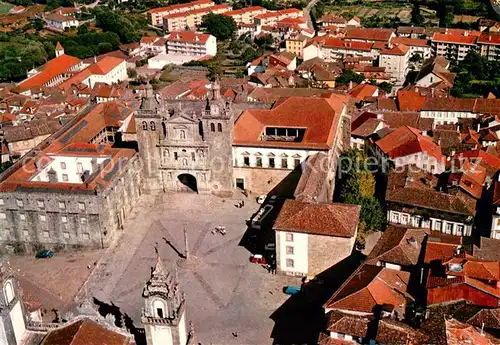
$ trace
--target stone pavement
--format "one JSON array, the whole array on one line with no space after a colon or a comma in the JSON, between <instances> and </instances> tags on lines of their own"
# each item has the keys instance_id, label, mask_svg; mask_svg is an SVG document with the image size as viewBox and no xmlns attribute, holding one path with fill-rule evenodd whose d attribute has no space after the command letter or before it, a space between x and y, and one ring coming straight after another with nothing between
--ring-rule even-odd
<instances>
[{"instance_id":1,"label":"stone pavement","mask_svg":"<svg viewBox=\"0 0 500 345\"><path fill-rule=\"evenodd\" d=\"M299 284L299 278L269 275L261 265L249 263L250 252L238 245L246 228L245 221L259 208L255 201L243 197L225 200L217 197L193 194L169 194L157 196L143 196L126 222L123 236L113 247L109 248L85 287L88 293L104 303L115 305L134 320L134 325L140 327L140 314L144 304L141 294L155 261L154 246L158 244L159 252L167 269L177 267L182 289L186 292L187 302L187 319L194 322L196 341L205 344L272 344L270 336L274 323L269 317L287 298L282 292L283 285ZM184 253L184 228L188 233L190 260L187 266L178 253ZM227 232L225 236L211 232L218 225L224 225ZM244 198L246 205L242 208L237 208L233 205ZM232 332L238 332L238 338L232 337Z\"/></svg>"}]
</instances>

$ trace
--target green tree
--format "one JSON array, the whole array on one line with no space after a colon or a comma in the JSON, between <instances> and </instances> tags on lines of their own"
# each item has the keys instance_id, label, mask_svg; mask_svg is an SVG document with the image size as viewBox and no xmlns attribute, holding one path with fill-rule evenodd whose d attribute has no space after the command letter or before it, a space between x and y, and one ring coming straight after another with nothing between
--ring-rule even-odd
<instances>
[{"instance_id":1,"label":"green tree","mask_svg":"<svg viewBox=\"0 0 500 345\"><path fill-rule=\"evenodd\" d=\"M201 26L205 28L207 32L211 34L217 38L217 40L222 41L232 38L237 29L237 27L234 21L231 17L212 13L204 16L202 20L202 24Z\"/></svg>"},{"instance_id":2,"label":"green tree","mask_svg":"<svg viewBox=\"0 0 500 345\"><path fill-rule=\"evenodd\" d=\"M363 76L355 72L351 69L347 69L343 71L343 72L340 76L336 78L336 84L340 85L344 85L350 83L348 82L352 81L359 84L360 83L364 80Z\"/></svg>"},{"instance_id":3,"label":"green tree","mask_svg":"<svg viewBox=\"0 0 500 345\"><path fill-rule=\"evenodd\" d=\"M420 0L414 0L413 3L413 5L411 13L411 23L418 26L423 24L424 23L424 19L421 13L420 8Z\"/></svg>"},{"instance_id":4,"label":"green tree","mask_svg":"<svg viewBox=\"0 0 500 345\"><path fill-rule=\"evenodd\" d=\"M500 60L495 60L489 61L487 57L483 57L475 52L471 52L451 70L456 73L453 89L451 90L451 94L456 97L482 97L487 95L491 92L495 95L500 96Z\"/></svg>"},{"instance_id":5,"label":"green tree","mask_svg":"<svg viewBox=\"0 0 500 345\"><path fill-rule=\"evenodd\" d=\"M255 44L256 44L260 47L261 47L265 49L269 49L275 42L275 41L272 35L268 34L268 35L263 36L255 39Z\"/></svg>"},{"instance_id":6,"label":"green tree","mask_svg":"<svg viewBox=\"0 0 500 345\"><path fill-rule=\"evenodd\" d=\"M131 21L123 15L116 11L112 11L105 9L101 9L95 12L96 18L96 25L105 31L113 32L117 34L121 42L125 43L129 43L137 41L140 39L141 35L135 28Z\"/></svg>"},{"instance_id":7,"label":"green tree","mask_svg":"<svg viewBox=\"0 0 500 345\"><path fill-rule=\"evenodd\" d=\"M12 166L13 164L13 162L8 161L6 162L1 163L0 168L0 173L2 173Z\"/></svg>"},{"instance_id":8,"label":"green tree","mask_svg":"<svg viewBox=\"0 0 500 345\"><path fill-rule=\"evenodd\" d=\"M78 35L82 35L88 33L89 31L88 25L84 24L86 25L82 25L78 27L77 32Z\"/></svg>"}]
</instances>

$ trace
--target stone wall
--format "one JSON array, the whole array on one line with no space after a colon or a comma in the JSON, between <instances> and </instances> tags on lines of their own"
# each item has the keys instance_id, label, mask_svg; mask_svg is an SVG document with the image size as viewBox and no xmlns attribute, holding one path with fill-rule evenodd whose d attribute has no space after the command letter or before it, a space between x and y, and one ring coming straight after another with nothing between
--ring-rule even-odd
<instances>
[{"instance_id":1,"label":"stone wall","mask_svg":"<svg viewBox=\"0 0 500 345\"><path fill-rule=\"evenodd\" d=\"M324 271L349 256L350 256L353 249L356 237L349 238L326 236L314 235L310 234L308 238L309 265L308 270L308 275L314 276Z\"/></svg>"},{"instance_id":2,"label":"stone wall","mask_svg":"<svg viewBox=\"0 0 500 345\"><path fill-rule=\"evenodd\" d=\"M234 167L234 184L237 178L243 178L245 181L245 189L251 191L255 195L267 194L281 182L285 177L289 175L292 171L288 169L272 169L245 167L247 168L239 167Z\"/></svg>"}]
</instances>

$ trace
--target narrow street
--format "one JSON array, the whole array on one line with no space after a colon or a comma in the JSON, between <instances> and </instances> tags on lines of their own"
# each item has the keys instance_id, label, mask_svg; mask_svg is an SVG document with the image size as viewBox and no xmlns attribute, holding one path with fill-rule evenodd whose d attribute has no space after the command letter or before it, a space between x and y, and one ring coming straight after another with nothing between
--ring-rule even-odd
<instances>
[{"instance_id":1,"label":"narrow street","mask_svg":"<svg viewBox=\"0 0 500 345\"><path fill-rule=\"evenodd\" d=\"M311 0L307 6L303 9L304 15L305 17L306 15L307 19L308 28L313 29L314 29L314 26L312 21L311 14L310 12L312 8L319 0Z\"/></svg>"}]
</instances>

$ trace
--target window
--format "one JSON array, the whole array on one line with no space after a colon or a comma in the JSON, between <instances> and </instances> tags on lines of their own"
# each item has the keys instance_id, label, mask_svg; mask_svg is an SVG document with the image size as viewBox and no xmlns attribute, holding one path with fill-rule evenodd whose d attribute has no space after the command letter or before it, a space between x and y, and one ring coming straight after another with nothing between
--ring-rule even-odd
<instances>
[{"instance_id":1,"label":"window","mask_svg":"<svg viewBox=\"0 0 500 345\"><path fill-rule=\"evenodd\" d=\"M38 200L37 203L38 207L40 208L44 208L44 201L42 200Z\"/></svg>"},{"instance_id":2,"label":"window","mask_svg":"<svg viewBox=\"0 0 500 345\"><path fill-rule=\"evenodd\" d=\"M87 223L87 219L85 217L81 217L80 220L80 224L86 224Z\"/></svg>"},{"instance_id":3,"label":"window","mask_svg":"<svg viewBox=\"0 0 500 345\"><path fill-rule=\"evenodd\" d=\"M293 255L294 253L294 247L290 246L286 246L286 254Z\"/></svg>"},{"instance_id":4,"label":"window","mask_svg":"<svg viewBox=\"0 0 500 345\"><path fill-rule=\"evenodd\" d=\"M25 221L26 219L26 215L24 214L19 214L19 217L21 221Z\"/></svg>"},{"instance_id":5,"label":"window","mask_svg":"<svg viewBox=\"0 0 500 345\"><path fill-rule=\"evenodd\" d=\"M286 267L291 268L295 267L294 266L294 260L292 259L286 259Z\"/></svg>"},{"instance_id":6,"label":"window","mask_svg":"<svg viewBox=\"0 0 500 345\"><path fill-rule=\"evenodd\" d=\"M4 199L2 198L0 198L0 205L4 205Z\"/></svg>"},{"instance_id":7,"label":"window","mask_svg":"<svg viewBox=\"0 0 500 345\"><path fill-rule=\"evenodd\" d=\"M67 216L61 216L61 222L63 223L67 223Z\"/></svg>"},{"instance_id":8,"label":"window","mask_svg":"<svg viewBox=\"0 0 500 345\"><path fill-rule=\"evenodd\" d=\"M78 202L78 207L80 211L84 211L85 209L85 203L81 202Z\"/></svg>"},{"instance_id":9,"label":"window","mask_svg":"<svg viewBox=\"0 0 500 345\"><path fill-rule=\"evenodd\" d=\"M451 234L453 229L454 224L452 223L446 223L446 232L447 234Z\"/></svg>"},{"instance_id":10,"label":"window","mask_svg":"<svg viewBox=\"0 0 500 345\"><path fill-rule=\"evenodd\" d=\"M222 124L220 123L219 122L217 126L218 128L218 132L222 132Z\"/></svg>"},{"instance_id":11,"label":"window","mask_svg":"<svg viewBox=\"0 0 500 345\"><path fill-rule=\"evenodd\" d=\"M64 162L60 162L60 166L62 170L65 170L66 168L66 163Z\"/></svg>"},{"instance_id":12,"label":"window","mask_svg":"<svg viewBox=\"0 0 500 345\"><path fill-rule=\"evenodd\" d=\"M457 225L456 235L458 236L462 236L463 235L464 227L463 225Z\"/></svg>"},{"instance_id":13,"label":"window","mask_svg":"<svg viewBox=\"0 0 500 345\"><path fill-rule=\"evenodd\" d=\"M65 209L65 202L63 201L59 201L58 204L59 209L61 209L61 210Z\"/></svg>"},{"instance_id":14,"label":"window","mask_svg":"<svg viewBox=\"0 0 500 345\"><path fill-rule=\"evenodd\" d=\"M256 157L256 166L258 167L262 167L262 158L260 157Z\"/></svg>"},{"instance_id":15,"label":"window","mask_svg":"<svg viewBox=\"0 0 500 345\"><path fill-rule=\"evenodd\" d=\"M437 230L439 231L441 230L442 222L438 220L437 219L434 223L433 230Z\"/></svg>"},{"instance_id":16,"label":"window","mask_svg":"<svg viewBox=\"0 0 500 345\"><path fill-rule=\"evenodd\" d=\"M23 207L24 205L23 200L19 199L16 199L16 203L18 207Z\"/></svg>"},{"instance_id":17,"label":"window","mask_svg":"<svg viewBox=\"0 0 500 345\"><path fill-rule=\"evenodd\" d=\"M0 212L0 219L4 220L5 218L6 220L6 214L2 212L1 214Z\"/></svg>"},{"instance_id":18,"label":"window","mask_svg":"<svg viewBox=\"0 0 500 345\"><path fill-rule=\"evenodd\" d=\"M156 128L155 123L156 122L152 121L150 123L150 127L151 131L155 131Z\"/></svg>"},{"instance_id":19,"label":"window","mask_svg":"<svg viewBox=\"0 0 500 345\"><path fill-rule=\"evenodd\" d=\"M399 213L392 213L391 220L396 223L400 223L400 220Z\"/></svg>"},{"instance_id":20,"label":"window","mask_svg":"<svg viewBox=\"0 0 500 345\"><path fill-rule=\"evenodd\" d=\"M180 130L180 139L186 139L186 134L185 130Z\"/></svg>"},{"instance_id":21,"label":"window","mask_svg":"<svg viewBox=\"0 0 500 345\"><path fill-rule=\"evenodd\" d=\"M281 163L281 167L284 168L288 168L288 162L287 158L282 158Z\"/></svg>"},{"instance_id":22,"label":"window","mask_svg":"<svg viewBox=\"0 0 500 345\"><path fill-rule=\"evenodd\" d=\"M294 159L294 167L296 167L300 165L300 159Z\"/></svg>"},{"instance_id":23,"label":"window","mask_svg":"<svg viewBox=\"0 0 500 345\"><path fill-rule=\"evenodd\" d=\"M65 182L69 181L68 180L68 175L66 174L62 174L62 180Z\"/></svg>"},{"instance_id":24,"label":"window","mask_svg":"<svg viewBox=\"0 0 500 345\"><path fill-rule=\"evenodd\" d=\"M178 153L176 152L174 152L174 160L178 160Z\"/></svg>"},{"instance_id":25,"label":"window","mask_svg":"<svg viewBox=\"0 0 500 345\"><path fill-rule=\"evenodd\" d=\"M44 215L39 215L39 220L43 222L47 221L46 220L46 216Z\"/></svg>"},{"instance_id":26,"label":"window","mask_svg":"<svg viewBox=\"0 0 500 345\"><path fill-rule=\"evenodd\" d=\"M250 157L248 156L244 156L243 159L243 165L246 166L250 166ZM499 220L500 222L500 219Z\"/></svg>"},{"instance_id":27,"label":"window","mask_svg":"<svg viewBox=\"0 0 500 345\"><path fill-rule=\"evenodd\" d=\"M401 218L401 223L403 224L407 224L408 222L408 215L402 215Z\"/></svg>"},{"instance_id":28,"label":"window","mask_svg":"<svg viewBox=\"0 0 500 345\"><path fill-rule=\"evenodd\" d=\"M215 124L213 123L211 123L210 126L212 132L215 132Z\"/></svg>"},{"instance_id":29,"label":"window","mask_svg":"<svg viewBox=\"0 0 500 345\"><path fill-rule=\"evenodd\" d=\"M77 172L79 173L83 173L83 164L80 162L78 162L77 165Z\"/></svg>"},{"instance_id":30,"label":"window","mask_svg":"<svg viewBox=\"0 0 500 345\"><path fill-rule=\"evenodd\" d=\"M69 232L63 232L63 236L65 239L69 239L70 237L70 236Z\"/></svg>"},{"instance_id":31,"label":"window","mask_svg":"<svg viewBox=\"0 0 500 345\"><path fill-rule=\"evenodd\" d=\"M275 166L275 159L273 158L269 158L269 166L270 168L274 168Z\"/></svg>"},{"instance_id":32,"label":"window","mask_svg":"<svg viewBox=\"0 0 500 345\"><path fill-rule=\"evenodd\" d=\"M163 309L161 308L157 308L156 310L157 316L158 318L162 318L164 317L163 313Z\"/></svg>"},{"instance_id":33,"label":"window","mask_svg":"<svg viewBox=\"0 0 500 345\"><path fill-rule=\"evenodd\" d=\"M286 241L289 242L293 242L293 233L286 233Z\"/></svg>"},{"instance_id":34,"label":"window","mask_svg":"<svg viewBox=\"0 0 500 345\"><path fill-rule=\"evenodd\" d=\"M185 157L182 161L182 165L184 166L187 166L188 165L188 161Z\"/></svg>"},{"instance_id":35,"label":"window","mask_svg":"<svg viewBox=\"0 0 500 345\"><path fill-rule=\"evenodd\" d=\"M192 161L195 161L196 159L196 157L194 156L196 156L194 152L192 152L191 155Z\"/></svg>"},{"instance_id":36,"label":"window","mask_svg":"<svg viewBox=\"0 0 500 345\"><path fill-rule=\"evenodd\" d=\"M142 123L142 129L145 131L147 131L148 127L147 123L148 122L144 121Z\"/></svg>"},{"instance_id":37,"label":"window","mask_svg":"<svg viewBox=\"0 0 500 345\"><path fill-rule=\"evenodd\" d=\"M48 231L44 231L43 233L43 237L45 238L49 238L49 232Z\"/></svg>"}]
</instances>

